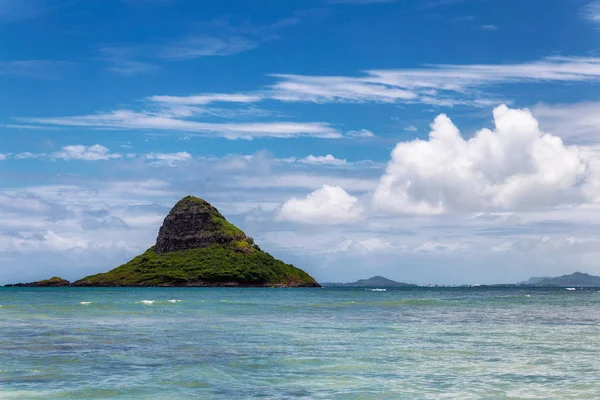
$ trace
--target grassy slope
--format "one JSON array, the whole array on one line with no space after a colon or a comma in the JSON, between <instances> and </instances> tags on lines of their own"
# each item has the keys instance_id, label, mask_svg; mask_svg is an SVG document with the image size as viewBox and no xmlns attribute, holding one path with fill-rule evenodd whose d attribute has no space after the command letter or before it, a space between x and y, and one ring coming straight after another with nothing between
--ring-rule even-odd
<instances>
[{"instance_id":1,"label":"grassy slope","mask_svg":"<svg viewBox=\"0 0 600 400\"><path fill-rule=\"evenodd\" d=\"M220 285L232 283L251 286L261 285L310 286L317 284L313 278L302 270L276 259L269 254L262 251L256 246L251 247L245 240L225 245L216 244L208 247L161 254L156 254L152 248L129 262L109 272L84 278L75 284L82 285L115 286L185 286Z\"/></svg>"}]
</instances>

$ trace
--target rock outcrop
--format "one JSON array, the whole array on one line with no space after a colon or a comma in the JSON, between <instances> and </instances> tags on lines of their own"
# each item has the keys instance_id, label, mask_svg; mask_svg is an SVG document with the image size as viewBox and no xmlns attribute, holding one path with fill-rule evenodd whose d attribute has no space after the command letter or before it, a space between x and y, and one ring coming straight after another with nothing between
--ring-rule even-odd
<instances>
[{"instance_id":1,"label":"rock outcrop","mask_svg":"<svg viewBox=\"0 0 600 400\"><path fill-rule=\"evenodd\" d=\"M154 250L158 254L207 247L214 244L226 244L236 241L246 241L247 237L244 233L226 220L217 209L204 200L190 196L179 201L169 213L160 229Z\"/></svg>"},{"instance_id":2,"label":"rock outcrop","mask_svg":"<svg viewBox=\"0 0 600 400\"><path fill-rule=\"evenodd\" d=\"M216 286L265 287L319 287L320 285L307 273L293 266L276 259L262 250L238 228L226 220L220 212L206 201L196 197L188 196L179 201L169 213L159 231L156 245L129 262L108 272L87 277L73 283L72 286Z\"/></svg>"}]
</instances>

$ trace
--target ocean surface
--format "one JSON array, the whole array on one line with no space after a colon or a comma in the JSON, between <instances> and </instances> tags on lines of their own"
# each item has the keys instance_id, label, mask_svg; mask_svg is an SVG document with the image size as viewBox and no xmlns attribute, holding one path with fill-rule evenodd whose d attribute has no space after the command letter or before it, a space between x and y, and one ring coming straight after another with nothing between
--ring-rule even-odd
<instances>
[{"instance_id":1,"label":"ocean surface","mask_svg":"<svg viewBox=\"0 0 600 400\"><path fill-rule=\"evenodd\" d=\"M311 289L145 288L137 289L81 288L0 288L0 399L522 399L600 399L600 292L596 289L538 289L430 288L373 290L341 288Z\"/></svg>"}]
</instances>

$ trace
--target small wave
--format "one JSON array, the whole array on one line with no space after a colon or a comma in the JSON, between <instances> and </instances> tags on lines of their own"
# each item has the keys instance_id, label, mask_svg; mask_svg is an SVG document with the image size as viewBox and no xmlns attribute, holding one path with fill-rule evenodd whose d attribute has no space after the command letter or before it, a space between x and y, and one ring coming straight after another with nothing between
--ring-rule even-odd
<instances>
[{"instance_id":1,"label":"small wave","mask_svg":"<svg viewBox=\"0 0 600 400\"><path fill-rule=\"evenodd\" d=\"M388 289L375 288L373 289L367 289L374 292L386 292L387 290Z\"/></svg>"},{"instance_id":2,"label":"small wave","mask_svg":"<svg viewBox=\"0 0 600 400\"><path fill-rule=\"evenodd\" d=\"M526 295L526 297L530 298L532 296L530 295Z\"/></svg>"},{"instance_id":3,"label":"small wave","mask_svg":"<svg viewBox=\"0 0 600 400\"><path fill-rule=\"evenodd\" d=\"M566 288L566 290L570 291L574 291L577 289L575 288Z\"/></svg>"},{"instance_id":4,"label":"small wave","mask_svg":"<svg viewBox=\"0 0 600 400\"><path fill-rule=\"evenodd\" d=\"M138 304L151 305L155 303L155 300L143 300L135 303Z\"/></svg>"},{"instance_id":5,"label":"small wave","mask_svg":"<svg viewBox=\"0 0 600 400\"><path fill-rule=\"evenodd\" d=\"M94 302L85 301L83 302L78 303L81 305L89 305L93 303Z\"/></svg>"},{"instance_id":6,"label":"small wave","mask_svg":"<svg viewBox=\"0 0 600 400\"><path fill-rule=\"evenodd\" d=\"M181 302L181 300L177 300L173 299L171 300L166 300L170 303L176 303Z\"/></svg>"}]
</instances>

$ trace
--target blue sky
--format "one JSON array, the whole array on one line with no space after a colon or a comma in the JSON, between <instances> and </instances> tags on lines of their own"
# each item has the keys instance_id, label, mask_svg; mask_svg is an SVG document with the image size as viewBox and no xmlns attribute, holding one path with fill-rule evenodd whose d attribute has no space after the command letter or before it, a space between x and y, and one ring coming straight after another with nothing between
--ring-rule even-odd
<instances>
[{"instance_id":1,"label":"blue sky","mask_svg":"<svg viewBox=\"0 0 600 400\"><path fill-rule=\"evenodd\" d=\"M178 198L191 193L209 200L273 254L300 266L322 281L346 281L378 274L415 283L478 283L519 281L534 275L555 275L578 270L600 274L597 233L600 227L600 2L589 0L326 0L303 1L79 0L0 0L0 119L0 284L59 275L72 279L112 268L152 245L164 215Z\"/></svg>"}]
</instances>

